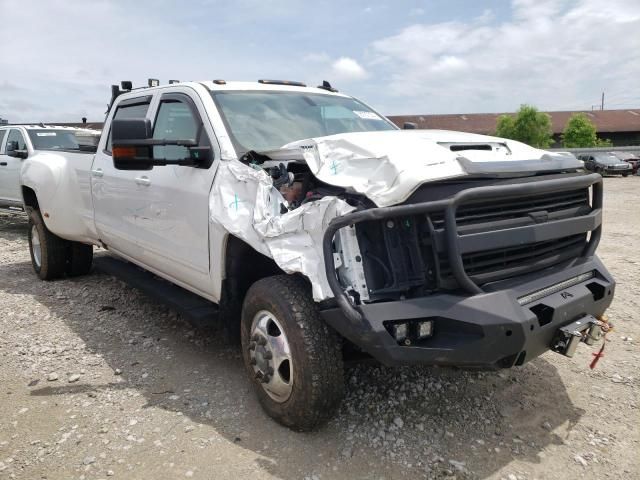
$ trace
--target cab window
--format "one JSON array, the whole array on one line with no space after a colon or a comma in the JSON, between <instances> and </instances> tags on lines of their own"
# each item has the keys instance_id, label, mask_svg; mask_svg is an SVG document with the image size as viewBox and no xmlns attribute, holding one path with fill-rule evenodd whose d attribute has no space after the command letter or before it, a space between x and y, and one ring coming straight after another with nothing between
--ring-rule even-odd
<instances>
[{"instance_id":1,"label":"cab window","mask_svg":"<svg viewBox=\"0 0 640 480\"><path fill-rule=\"evenodd\" d=\"M7 151L14 150L26 150L27 148L24 136L19 130L15 129L11 129L8 136L7 140L6 149Z\"/></svg>"},{"instance_id":2,"label":"cab window","mask_svg":"<svg viewBox=\"0 0 640 480\"><path fill-rule=\"evenodd\" d=\"M118 106L113 118L115 120L138 118L145 118L149 107L148 100L143 103L135 103L129 104L130 100L126 100L127 104ZM105 148L105 151L110 154L112 148L111 129L109 132Z\"/></svg>"},{"instance_id":3,"label":"cab window","mask_svg":"<svg viewBox=\"0 0 640 480\"><path fill-rule=\"evenodd\" d=\"M153 139L180 140L197 140L198 128L199 122L195 119L191 110L187 104L177 100L171 100L161 101L158 111L153 131ZM161 158L169 160L177 160L189 158L189 152L186 147L170 145L168 146L155 146L153 154L155 158Z\"/></svg>"},{"instance_id":4,"label":"cab window","mask_svg":"<svg viewBox=\"0 0 640 480\"><path fill-rule=\"evenodd\" d=\"M6 130L0 130L0 154L4 153L3 142L4 138L6 134Z\"/></svg>"}]
</instances>

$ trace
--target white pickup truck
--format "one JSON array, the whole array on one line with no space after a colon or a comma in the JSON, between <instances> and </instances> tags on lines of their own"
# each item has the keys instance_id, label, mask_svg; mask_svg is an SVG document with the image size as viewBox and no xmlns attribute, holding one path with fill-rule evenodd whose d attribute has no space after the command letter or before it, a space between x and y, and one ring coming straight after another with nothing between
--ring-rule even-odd
<instances>
[{"instance_id":1,"label":"white pickup truck","mask_svg":"<svg viewBox=\"0 0 640 480\"><path fill-rule=\"evenodd\" d=\"M602 231L602 176L588 173L575 157L538 150L511 140L447 131L401 130L364 103L336 91L326 82L316 89L285 81L229 82L220 80L174 84L115 92L96 156L61 156L54 162L31 156L22 165L22 197L30 217L29 239L34 270L44 280L89 272L94 244L214 303L228 331L240 337L244 363L263 407L276 421L299 430L310 430L331 416L343 394L343 352L359 352L389 365L410 364L447 365L478 368L506 368L521 365L550 349L571 357L580 340L591 345L607 327L602 315L612 301L615 282L594 254Z\"/></svg>"},{"instance_id":2,"label":"white pickup truck","mask_svg":"<svg viewBox=\"0 0 640 480\"><path fill-rule=\"evenodd\" d=\"M22 165L25 159L36 156L43 162L50 161L54 163L61 157L92 153L87 156L92 158L100 132L95 130L40 124L30 124L28 125L9 125L0 127L0 208L5 208L22 210L23 205L21 192L20 173Z\"/></svg>"}]
</instances>

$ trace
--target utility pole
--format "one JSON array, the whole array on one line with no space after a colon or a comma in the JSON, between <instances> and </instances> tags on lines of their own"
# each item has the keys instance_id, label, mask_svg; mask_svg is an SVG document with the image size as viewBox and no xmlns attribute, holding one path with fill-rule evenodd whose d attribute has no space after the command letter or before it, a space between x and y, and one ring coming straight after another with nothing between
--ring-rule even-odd
<instances>
[{"instance_id":1,"label":"utility pole","mask_svg":"<svg viewBox=\"0 0 640 480\"><path fill-rule=\"evenodd\" d=\"M604 101L605 93L603 90L601 100L601 110L604 110Z\"/></svg>"}]
</instances>

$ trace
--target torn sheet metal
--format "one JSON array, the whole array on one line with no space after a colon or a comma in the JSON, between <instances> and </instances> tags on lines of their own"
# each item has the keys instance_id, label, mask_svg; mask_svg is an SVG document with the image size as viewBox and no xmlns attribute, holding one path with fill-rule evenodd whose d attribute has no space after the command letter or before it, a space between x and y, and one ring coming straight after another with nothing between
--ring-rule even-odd
<instances>
[{"instance_id":1,"label":"torn sheet metal","mask_svg":"<svg viewBox=\"0 0 640 480\"><path fill-rule=\"evenodd\" d=\"M297 142L285 146L291 148L301 148L306 162L314 175L321 181L337 186L345 187L366 196L378 206L383 207L397 204L407 199L412 192L423 182L466 175L465 171L457 161L455 153L443 148L433 141L428 141L417 135L409 135L402 131L387 131L340 134Z\"/></svg>"},{"instance_id":2,"label":"torn sheet metal","mask_svg":"<svg viewBox=\"0 0 640 480\"><path fill-rule=\"evenodd\" d=\"M328 224L333 218L352 212L354 208L341 199L334 197L326 197L303 205L292 211L280 214L281 204L287 204L279 191L273 187L270 176L262 170L249 167L236 160L221 161L217 174L216 187L211 191L210 202L210 221L221 223L226 230L246 242L258 251L272 258L282 270L288 273L301 273L308 277L313 287L314 300L319 301L333 296L325 275L322 247L323 234Z\"/></svg>"},{"instance_id":3,"label":"torn sheet metal","mask_svg":"<svg viewBox=\"0 0 640 480\"><path fill-rule=\"evenodd\" d=\"M286 159L287 149L293 157L302 156L314 175L325 183L346 188L365 195L379 207L391 206L404 201L423 183L464 176L473 173L478 169L469 170L466 166L478 163L494 164L497 171L501 170L500 163L540 160L539 169L544 170L551 168L557 156L550 156L549 152L531 147L520 142L482 135L438 130L397 130L393 131L347 133L298 141L285 145L281 151L267 153L271 158ZM459 148L470 144L481 144L486 148ZM485 166L482 173L491 173L491 167ZM455 152L450 148L455 145L459 147Z\"/></svg>"}]
</instances>

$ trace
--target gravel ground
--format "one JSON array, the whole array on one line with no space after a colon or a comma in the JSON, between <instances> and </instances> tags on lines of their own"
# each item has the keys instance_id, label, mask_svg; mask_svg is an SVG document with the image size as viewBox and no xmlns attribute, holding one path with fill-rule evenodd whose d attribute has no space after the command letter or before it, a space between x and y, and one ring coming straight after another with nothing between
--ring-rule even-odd
<instances>
[{"instance_id":1,"label":"gravel ground","mask_svg":"<svg viewBox=\"0 0 640 480\"><path fill-rule=\"evenodd\" d=\"M41 479L275 478L302 479L490 478L495 479L640 478L639 347L640 211L637 207L640 178L606 178L605 232L599 253L620 283L609 317L616 325L604 358L595 370L588 370L592 350L582 345L572 360L550 352L518 369L487 373L428 368L389 368L362 364L347 368L347 396L336 419L318 432L299 435L279 426L263 414L245 377L238 350L224 345L214 331L195 330L170 309L156 303L114 278L95 273L83 278L46 283L35 279L28 257L25 217L0 213L0 478Z\"/></svg>"}]
</instances>

